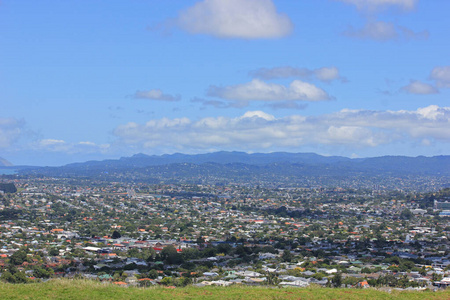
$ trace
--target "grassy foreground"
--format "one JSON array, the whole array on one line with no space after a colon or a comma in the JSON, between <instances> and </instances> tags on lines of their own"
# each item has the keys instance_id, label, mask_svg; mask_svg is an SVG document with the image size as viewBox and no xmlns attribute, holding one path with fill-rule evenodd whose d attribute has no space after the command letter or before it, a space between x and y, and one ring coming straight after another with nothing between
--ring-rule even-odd
<instances>
[{"instance_id":1,"label":"grassy foreground","mask_svg":"<svg viewBox=\"0 0 450 300\"><path fill-rule=\"evenodd\" d=\"M419 299L450 299L450 290L435 292L426 291L422 292L404 292L394 291L390 293L369 289L364 290L358 289L295 288L285 289L258 287L206 287L200 288L192 287L169 289L161 287L142 288L120 287L108 283L104 284L99 282L84 280L53 280L45 283L25 284L10 284L0 283L0 299L221 299L250 299L254 300L273 299L385 299L406 299L410 300Z\"/></svg>"}]
</instances>

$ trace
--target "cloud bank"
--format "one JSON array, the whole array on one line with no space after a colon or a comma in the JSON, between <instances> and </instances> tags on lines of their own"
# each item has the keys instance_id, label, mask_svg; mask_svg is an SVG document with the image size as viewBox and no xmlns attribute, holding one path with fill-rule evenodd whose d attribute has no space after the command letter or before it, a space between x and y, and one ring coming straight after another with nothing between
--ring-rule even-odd
<instances>
[{"instance_id":1,"label":"cloud bank","mask_svg":"<svg viewBox=\"0 0 450 300\"><path fill-rule=\"evenodd\" d=\"M118 139L118 143L142 149L162 149L167 152L174 151L208 150L213 149L256 151L263 149L269 150L286 149L296 149L300 146L317 145L333 146L338 145L354 148L375 147L395 142L400 142L410 144L418 143L429 144L432 140L450 143L450 107L440 107L433 105L413 111L400 110L396 111L351 110L345 109L335 113L318 116L309 116L295 115L279 118L261 111L248 112L237 118L219 117L210 117L194 120L187 118L170 119L166 118L151 120L144 124L140 124L132 122L118 126L113 133Z\"/></svg>"}]
</instances>

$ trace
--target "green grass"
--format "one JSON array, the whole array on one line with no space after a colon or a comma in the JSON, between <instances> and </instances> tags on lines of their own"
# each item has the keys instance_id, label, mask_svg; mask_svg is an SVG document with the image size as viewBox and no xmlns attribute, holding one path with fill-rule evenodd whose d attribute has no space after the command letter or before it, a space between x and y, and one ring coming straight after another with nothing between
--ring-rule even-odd
<instances>
[{"instance_id":1,"label":"green grass","mask_svg":"<svg viewBox=\"0 0 450 300\"><path fill-rule=\"evenodd\" d=\"M314 287L310 288L289 288L241 287L237 286L231 287L191 287L171 289L160 287L141 288L121 287L111 284L85 280L58 280L49 281L45 283L23 284L12 284L0 283L0 299L7 299L218 299L222 300L229 299L249 299L254 300L277 299L368 299L406 299L410 300L419 299L450 299L450 290L435 292L428 291L420 292L408 292L392 291L391 293L370 289L363 290L359 289L331 289Z\"/></svg>"}]
</instances>

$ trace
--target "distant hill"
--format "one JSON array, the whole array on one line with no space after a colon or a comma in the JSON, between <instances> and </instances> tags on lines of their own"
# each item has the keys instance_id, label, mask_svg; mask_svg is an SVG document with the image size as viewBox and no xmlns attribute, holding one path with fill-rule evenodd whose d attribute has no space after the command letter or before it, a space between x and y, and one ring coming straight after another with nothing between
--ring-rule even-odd
<instances>
[{"instance_id":1,"label":"distant hill","mask_svg":"<svg viewBox=\"0 0 450 300\"><path fill-rule=\"evenodd\" d=\"M0 167L6 167L13 166L13 164L8 161L7 160L0 157Z\"/></svg>"},{"instance_id":2,"label":"distant hill","mask_svg":"<svg viewBox=\"0 0 450 300\"><path fill-rule=\"evenodd\" d=\"M69 164L61 167L29 168L20 172L57 176L95 176L99 174L113 173L117 172L152 173L162 174L168 169L172 170L174 176L181 174L192 174L192 172L207 173L213 172L217 176L237 173L248 173L252 175L266 173L283 175L310 176L328 175L339 176L380 175L419 175L450 176L450 156L423 157L387 156L370 158L354 159L337 156L323 156L312 153L288 153L284 152L247 154L243 152L227 152L224 151L204 154L188 155L179 153L159 156L153 155L137 154L130 157L125 157L115 160L92 161Z\"/></svg>"},{"instance_id":3,"label":"distant hill","mask_svg":"<svg viewBox=\"0 0 450 300\"><path fill-rule=\"evenodd\" d=\"M416 157L394 156L384 156L380 157L369 158L353 161L357 163L353 164L358 170L375 171L395 174L396 173L425 174L432 175L450 175L450 156L438 156L430 157L420 156Z\"/></svg>"},{"instance_id":4,"label":"distant hill","mask_svg":"<svg viewBox=\"0 0 450 300\"><path fill-rule=\"evenodd\" d=\"M123 157L117 160L91 161L80 163L74 163L63 166L66 168L77 168L81 167L98 168L118 168L143 167L163 165L178 163L191 163L195 164L212 163L226 164L235 163L242 163L252 165L265 165L273 163L300 163L316 165L317 164L326 164L352 161L349 158L334 156L327 157L312 153L295 153L277 152L265 154L261 153L248 154L244 152L230 152L222 151L213 153L190 155L178 153L169 155L167 154L159 156L155 155L136 154L130 157Z\"/></svg>"}]
</instances>

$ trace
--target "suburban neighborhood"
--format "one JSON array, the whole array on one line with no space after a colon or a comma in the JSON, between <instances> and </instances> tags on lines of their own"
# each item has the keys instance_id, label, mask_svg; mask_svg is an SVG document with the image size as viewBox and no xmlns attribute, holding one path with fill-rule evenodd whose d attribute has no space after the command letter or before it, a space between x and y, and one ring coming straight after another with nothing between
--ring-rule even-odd
<instances>
[{"instance_id":1,"label":"suburban neighborhood","mask_svg":"<svg viewBox=\"0 0 450 300\"><path fill-rule=\"evenodd\" d=\"M242 185L135 184L86 180L22 176L4 176L4 185L13 185L15 192L0 192L0 280L14 283L45 281L54 278L85 278L123 286L250 285L269 285L283 287L303 287L314 285L329 287L364 288L370 287L404 289L440 289L450 285L450 222L447 214L450 207L450 189L427 193L397 190L380 190L341 188L278 188Z\"/></svg>"}]
</instances>

